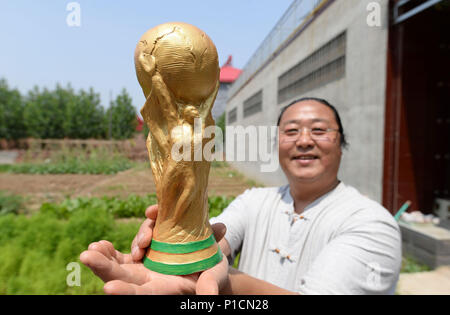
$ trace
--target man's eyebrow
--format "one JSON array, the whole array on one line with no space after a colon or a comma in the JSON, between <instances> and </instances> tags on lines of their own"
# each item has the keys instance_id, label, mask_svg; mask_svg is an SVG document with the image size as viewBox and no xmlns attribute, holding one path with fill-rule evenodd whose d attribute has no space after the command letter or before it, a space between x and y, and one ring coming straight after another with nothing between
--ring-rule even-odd
<instances>
[{"instance_id":1,"label":"man's eyebrow","mask_svg":"<svg viewBox=\"0 0 450 315\"><path fill-rule=\"evenodd\" d=\"M320 122L325 122L329 123L329 120L322 118L313 118L315 119L299 120L290 120L286 122L282 123L282 125L285 125L293 123L299 124L300 123L303 121L310 121L311 123Z\"/></svg>"}]
</instances>

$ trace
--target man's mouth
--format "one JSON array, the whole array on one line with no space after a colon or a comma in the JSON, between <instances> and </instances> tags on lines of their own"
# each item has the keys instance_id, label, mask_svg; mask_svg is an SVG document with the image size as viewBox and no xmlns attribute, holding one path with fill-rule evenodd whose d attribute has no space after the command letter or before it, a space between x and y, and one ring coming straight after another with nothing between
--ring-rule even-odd
<instances>
[{"instance_id":1,"label":"man's mouth","mask_svg":"<svg viewBox=\"0 0 450 315\"><path fill-rule=\"evenodd\" d=\"M306 160L304 161L319 159L319 157L315 155L311 155L307 154L309 155L298 155L293 157L292 160Z\"/></svg>"}]
</instances>

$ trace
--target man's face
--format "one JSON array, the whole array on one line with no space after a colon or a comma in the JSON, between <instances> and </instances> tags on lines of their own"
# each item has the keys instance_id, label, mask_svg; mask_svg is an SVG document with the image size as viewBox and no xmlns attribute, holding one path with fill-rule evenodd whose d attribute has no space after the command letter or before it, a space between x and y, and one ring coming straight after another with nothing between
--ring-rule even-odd
<instances>
[{"instance_id":1,"label":"man's face","mask_svg":"<svg viewBox=\"0 0 450 315\"><path fill-rule=\"evenodd\" d=\"M333 111L328 107L316 101L303 101L288 108L284 113L280 122L279 131L279 156L280 164L289 181L311 183L317 183L322 182L326 185L335 180L336 180L342 154L340 143L340 135L338 131L338 127ZM329 130L320 136L310 134L316 131ZM300 130L296 138L295 134L295 130Z\"/></svg>"}]
</instances>

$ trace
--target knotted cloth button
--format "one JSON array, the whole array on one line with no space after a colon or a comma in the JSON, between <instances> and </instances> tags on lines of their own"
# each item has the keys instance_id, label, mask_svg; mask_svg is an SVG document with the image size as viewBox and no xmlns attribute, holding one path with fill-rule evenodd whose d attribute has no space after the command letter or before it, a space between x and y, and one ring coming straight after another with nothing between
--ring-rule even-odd
<instances>
[{"instance_id":1,"label":"knotted cloth button","mask_svg":"<svg viewBox=\"0 0 450 315\"><path fill-rule=\"evenodd\" d=\"M280 250L279 255L280 253L280 256L284 257L282 258L287 258L289 255L286 251L282 250Z\"/></svg>"}]
</instances>

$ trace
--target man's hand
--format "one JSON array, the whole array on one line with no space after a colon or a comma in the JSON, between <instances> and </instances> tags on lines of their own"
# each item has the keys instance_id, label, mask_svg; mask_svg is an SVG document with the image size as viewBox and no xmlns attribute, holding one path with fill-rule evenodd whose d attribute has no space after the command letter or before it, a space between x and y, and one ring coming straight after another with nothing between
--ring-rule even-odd
<instances>
[{"instance_id":1,"label":"man's hand","mask_svg":"<svg viewBox=\"0 0 450 315\"><path fill-rule=\"evenodd\" d=\"M132 259L136 262L140 262L143 258L145 254L147 249L150 245L152 237L152 233L155 223L158 211L158 205L153 205L146 209L145 215L147 218L141 226L137 234L132 243L131 250L131 255ZM224 237L226 230L225 224L220 223L212 225L212 227L215 238L219 244L222 252L225 256L229 256L231 252L230 247L228 243Z\"/></svg>"},{"instance_id":2,"label":"man's hand","mask_svg":"<svg viewBox=\"0 0 450 315\"><path fill-rule=\"evenodd\" d=\"M225 255L220 263L212 268L202 272L184 276L178 276L159 274L148 269L141 263L147 249L150 245L152 237L152 233L157 214L158 209L157 205L149 207L146 211L146 219L132 243L132 254L123 254L116 250L110 242L106 241L101 241L90 244L87 251L84 251L80 256L80 261L87 266L100 278L105 282L104 291L109 294L218 294L221 287L223 287L228 279L228 262ZM217 224L213 226L214 235L218 241L223 238L226 230L224 224Z\"/></svg>"}]
</instances>

